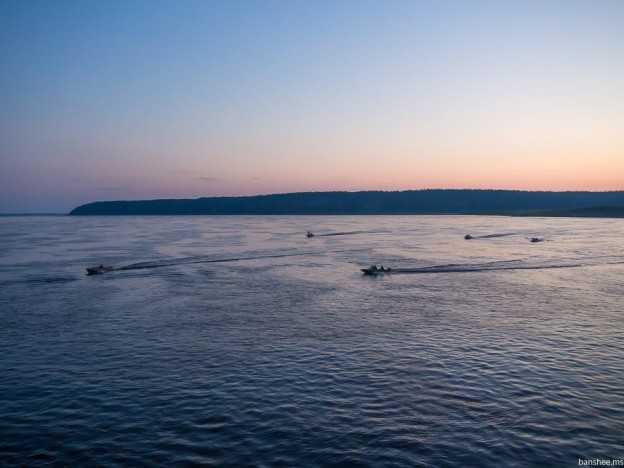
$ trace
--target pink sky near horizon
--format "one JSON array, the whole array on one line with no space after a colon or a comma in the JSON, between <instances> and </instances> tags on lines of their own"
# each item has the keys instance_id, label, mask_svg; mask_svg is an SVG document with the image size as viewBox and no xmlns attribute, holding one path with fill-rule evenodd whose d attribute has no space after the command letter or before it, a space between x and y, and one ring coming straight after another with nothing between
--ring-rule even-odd
<instances>
[{"instance_id":1,"label":"pink sky near horizon","mask_svg":"<svg viewBox=\"0 0 624 468\"><path fill-rule=\"evenodd\" d=\"M346 3L289 2L257 3L182 1L84 3L70 0L52 6L44 2L7 0L0 5L0 49L4 71L0 81L0 212L67 212L78 205L100 200L188 198L312 191L404 190L434 188L575 191L624 190L624 2L613 0L504 3L491 0L457 3L407 1Z\"/></svg>"}]
</instances>

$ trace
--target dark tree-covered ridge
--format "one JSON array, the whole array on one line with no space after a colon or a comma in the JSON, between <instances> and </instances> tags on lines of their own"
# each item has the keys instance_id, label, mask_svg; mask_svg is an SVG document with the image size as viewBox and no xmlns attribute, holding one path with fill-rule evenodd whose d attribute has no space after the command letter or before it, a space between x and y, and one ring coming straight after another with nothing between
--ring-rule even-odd
<instances>
[{"instance_id":1,"label":"dark tree-covered ridge","mask_svg":"<svg viewBox=\"0 0 624 468\"><path fill-rule=\"evenodd\" d=\"M393 191L329 192L306 192L238 197L218 197L191 199L168 199L129 201L101 201L82 205L71 211L70 215L350 215L385 214L509 214L528 215L533 214L564 215L569 210L575 210L577 214L591 215L592 211L616 215L624 210L624 191L600 192L550 192L495 190L460 190L428 189L426 190Z\"/></svg>"}]
</instances>

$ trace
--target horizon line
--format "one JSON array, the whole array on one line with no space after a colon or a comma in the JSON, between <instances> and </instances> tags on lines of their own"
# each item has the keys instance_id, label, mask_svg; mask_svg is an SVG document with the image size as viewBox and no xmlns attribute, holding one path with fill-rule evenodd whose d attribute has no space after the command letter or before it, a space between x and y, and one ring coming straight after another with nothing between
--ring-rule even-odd
<instances>
[{"instance_id":1,"label":"horizon line","mask_svg":"<svg viewBox=\"0 0 624 468\"><path fill-rule=\"evenodd\" d=\"M69 215L74 208L95 203L128 202L136 202L170 200L192 200L226 198L247 198L269 196L304 194L333 193L363 193L367 192L384 193L416 192L433 191L460 191L503 192L549 193L611 193L624 192L624 188L616 190L534 190L491 188L426 188L422 189L388 190L332 190L266 193L262 193L251 195L224 195L204 196L193 198L159 198L139 199L97 200L84 203L78 205L66 212L31 212L27 211L21 212L0 212L0 217L23 216L62 216Z\"/></svg>"}]
</instances>

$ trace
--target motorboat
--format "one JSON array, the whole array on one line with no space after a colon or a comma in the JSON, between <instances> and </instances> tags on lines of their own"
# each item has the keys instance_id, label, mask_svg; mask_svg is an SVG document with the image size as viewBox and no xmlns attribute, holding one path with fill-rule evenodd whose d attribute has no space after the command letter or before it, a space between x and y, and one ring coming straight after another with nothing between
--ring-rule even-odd
<instances>
[{"instance_id":1,"label":"motorboat","mask_svg":"<svg viewBox=\"0 0 624 468\"><path fill-rule=\"evenodd\" d=\"M468 240L473 239L473 236L469 234L468 234L464 236L464 239Z\"/></svg>"},{"instance_id":2,"label":"motorboat","mask_svg":"<svg viewBox=\"0 0 624 468\"><path fill-rule=\"evenodd\" d=\"M543 239L542 238L532 237L531 239L530 237L530 242L533 243L535 243L543 241Z\"/></svg>"},{"instance_id":3,"label":"motorboat","mask_svg":"<svg viewBox=\"0 0 624 468\"><path fill-rule=\"evenodd\" d=\"M381 275L384 274L389 273L393 270L390 268L385 268L382 266L378 268L376 265L372 265L371 267L367 268L362 268L361 271L362 271L364 275L373 276Z\"/></svg>"},{"instance_id":4,"label":"motorboat","mask_svg":"<svg viewBox=\"0 0 624 468\"><path fill-rule=\"evenodd\" d=\"M88 267L86 268L87 272L87 275L94 275L103 274L103 273L112 271L115 269L111 266L105 266L101 264L92 267Z\"/></svg>"},{"instance_id":5,"label":"motorboat","mask_svg":"<svg viewBox=\"0 0 624 468\"><path fill-rule=\"evenodd\" d=\"M313 233L310 231L308 231L306 235L306 237L310 238L315 236L314 233Z\"/></svg>"}]
</instances>

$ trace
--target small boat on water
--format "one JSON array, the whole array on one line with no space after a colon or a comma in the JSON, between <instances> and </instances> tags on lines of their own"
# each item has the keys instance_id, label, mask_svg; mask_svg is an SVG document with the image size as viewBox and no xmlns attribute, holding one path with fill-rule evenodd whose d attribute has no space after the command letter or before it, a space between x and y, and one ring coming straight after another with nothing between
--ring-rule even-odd
<instances>
[{"instance_id":1,"label":"small boat on water","mask_svg":"<svg viewBox=\"0 0 624 468\"><path fill-rule=\"evenodd\" d=\"M530 242L533 243L535 243L543 241L543 239L542 238L532 237L531 239L530 237Z\"/></svg>"},{"instance_id":2,"label":"small boat on water","mask_svg":"<svg viewBox=\"0 0 624 468\"><path fill-rule=\"evenodd\" d=\"M314 233L313 233L310 231L308 231L306 235L306 237L310 238L313 237L314 237Z\"/></svg>"},{"instance_id":3,"label":"small boat on water","mask_svg":"<svg viewBox=\"0 0 624 468\"><path fill-rule=\"evenodd\" d=\"M382 266L378 268L376 265L372 265L371 267L367 268L362 268L361 271L362 271L364 275L375 276L389 273L393 270L390 268L385 268Z\"/></svg>"},{"instance_id":4,"label":"small boat on water","mask_svg":"<svg viewBox=\"0 0 624 468\"><path fill-rule=\"evenodd\" d=\"M473 238L474 237L469 234L468 234L464 236L464 239L468 240L473 239Z\"/></svg>"},{"instance_id":5,"label":"small boat on water","mask_svg":"<svg viewBox=\"0 0 624 468\"><path fill-rule=\"evenodd\" d=\"M87 272L87 275L93 275L102 274L106 272L112 271L115 269L111 266L105 266L101 264L96 266L86 268Z\"/></svg>"}]
</instances>

